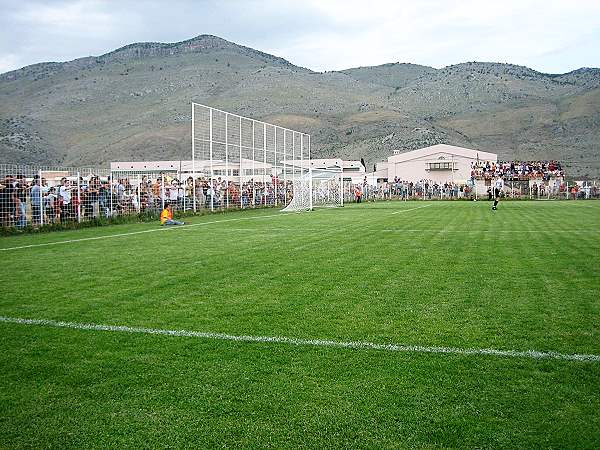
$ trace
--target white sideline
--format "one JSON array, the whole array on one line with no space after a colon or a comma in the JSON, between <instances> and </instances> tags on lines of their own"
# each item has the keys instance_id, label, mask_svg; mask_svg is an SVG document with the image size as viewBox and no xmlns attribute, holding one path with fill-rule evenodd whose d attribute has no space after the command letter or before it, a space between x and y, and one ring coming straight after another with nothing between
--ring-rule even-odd
<instances>
[{"instance_id":1,"label":"white sideline","mask_svg":"<svg viewBox=\"0 0 600 450\"><path fill-rule=\"evenodd\" d=\"M410 211L424 208L429 207L434 205L432 204L427 204L429 205L425 205L414 208L405 209L396 211L391 213L392 215L395 214L402 213Z\"/></svg>"},{"instance_id":2,"label":"white sideline","mask_svg":"<svg viewBox=\"0 0 600 450\"><path fill-rule=\"evenodd\" d=\"M275 217L279 217L283 215L296 214L294 213L280 213L276 214L256 216L250 217L216 220L181 226L162 226L159 228L155 228L148 230L139 231L124 233L99 236L51 242L46 243L32 244L20 246L4 248L0 248L0 251L5 251L23 249L28 248L48 246L71 243L78 242L104 239L134 235L139 234L150 233L169 230L181 230L193 227L226 222L236 221L257 219Z\"/></svg>"},{"instance_id":3,"label":"white sideline","mask_svg":"<svg viewBox=\"0 0 600 450\"><path fill-rule=\"evenodd\" d=\"M180 330L172 330L137 327L77 323L40 319L29 319L0 316L0 322L25 325L32 325L81 330L102 331L158 335L244 342L275 343L302 346L326 347L397 352L448 354L471 356L476 355L536 359L548 359L591 362L600 362L600 355L588 354L566 354L550 351L543 351L529 350L525 351L509 350L444 347L412 345L383 344L361 341L341 341L314 339L303 339L278 336L267 336L233 335L221 333Z\"/></svg>"},{"instance_id":4,"label":"white sideline","mask_svg":"<svg viewBox=\"0 0 600 450\"><path fill-rule=\"evenodd\" d=\"M428 232L433 233L468 233L472 234L483 233L491 233L495 234L512 233L545 234L562 233L577 234L586 233L586 234L599 232L595 230L463 230L435 229L387 229L375 230L369 229L370 232L376 231L387 232L396 232L400 233L404 232L411 233L424 233Z\"/></svg>"}]
</instances>

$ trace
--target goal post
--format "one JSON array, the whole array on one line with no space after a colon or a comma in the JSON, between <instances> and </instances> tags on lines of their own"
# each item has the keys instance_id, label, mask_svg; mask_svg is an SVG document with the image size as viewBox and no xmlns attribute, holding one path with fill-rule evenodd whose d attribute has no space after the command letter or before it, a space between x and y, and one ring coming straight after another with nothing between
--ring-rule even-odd
<instances>
[{"instance_id":1,"label":"goal post","mask_svg":"<svg viewBox=\"0 0 600 450\"><path fill-rule=\"evenodd\" d=\"M282 212L303 211L308 211L316 208L329 207L338 207L343 206L343 174L341 168L325 169L319 169L309 168L293 182L293 196L288 206L282 210Z\"/></svg>"}]
</instances>

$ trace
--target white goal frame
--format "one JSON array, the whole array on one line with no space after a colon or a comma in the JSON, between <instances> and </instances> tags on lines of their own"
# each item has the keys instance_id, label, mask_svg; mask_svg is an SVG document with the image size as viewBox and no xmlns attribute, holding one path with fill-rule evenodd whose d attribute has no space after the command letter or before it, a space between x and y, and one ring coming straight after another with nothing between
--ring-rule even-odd
<instances>
[{"instance_id":1,"label":"white goal frame","mask_svg":"<svg viewBox=\"0 0 600 450\"><path fill-rule=\"evenodd\" d=\"M303 175L295 180L293 187L293 197L287 207L282 210L282 212L294 212L309 211L316 208L327 207L343 207L343 172L341 168L335 168L319 169L309 168Z\"/></svg>"}]
</instances>

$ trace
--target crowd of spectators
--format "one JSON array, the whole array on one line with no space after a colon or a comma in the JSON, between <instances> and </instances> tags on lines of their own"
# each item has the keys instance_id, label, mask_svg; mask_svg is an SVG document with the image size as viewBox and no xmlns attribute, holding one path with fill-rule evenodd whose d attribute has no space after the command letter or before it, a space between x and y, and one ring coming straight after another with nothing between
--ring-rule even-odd
<instances>
[{"instance_id":1,"label":"crowd of spectators","mask_svg":"<svg viewBox=\"0 0 600 450\"><path fill-rule=\"evenodd\" d=\"M449 182L441 183L427 179L420 180L416 182L410 181L402 180L397 177L391 182L378 183L376 186L369 184L366 177L362 183L355 184L346 190L346 200L364 201L375 200L385 200L393 198L398 198L403 200L415 198L436 199L453 199L466 198L471 195L473 188L467 184Z\"/></svg>"},{"instance_id":2,"label":"crowd of spectators","mask_svg":"<svg viewBox=\"0 0 600 450\"><path fill-rule=\"evenodd\" d=\"M8 175L0 181L0 226L22 228L29 224L34 225L79 221L97 218L139 213L148 211L159 212L169 203L176 210L240 208L285 204L291 199L293 192L292 181L285 182L274 177L264 181L250 180L241 184L230 182L220 177L212 180L202 177L180 180L167 174L151 177L145 175L138 177L101 177L93 174L85 177L63 177L59 180L49 180L38 175L28 178L21 174L16 176Z\"/></svg>"},{"instance_id":3,"label":"crowd of spectators","mask_svg":"<svg viewBox=\"0 0 600 450\"><path fill-rule=\"evenodd\" d=\"M548 181L553 178L564 178L564 173L561 164L557 161L551 160L549 161L522 161L502 162L478 161L471 164L471 178L494 178L501 177L506 181L521 181L535 179L540 179L544 181Z\"/></svg>"}]
</instances>

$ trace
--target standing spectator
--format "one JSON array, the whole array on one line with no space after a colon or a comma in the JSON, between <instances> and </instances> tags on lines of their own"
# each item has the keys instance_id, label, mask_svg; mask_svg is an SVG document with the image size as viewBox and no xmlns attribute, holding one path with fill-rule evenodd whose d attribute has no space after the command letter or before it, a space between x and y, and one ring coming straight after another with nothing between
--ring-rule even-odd
<instances>
[{"instance_id":1,"label":"standing spectator","mask_svg":"<svg viewBox=\"0 0 600 450\"><path fill-rule=\"evenodd\" d=\"M16 201L15 182L12 175L6 175L4 182L0 186L0 224L5 227L11 227L14 215L14 206Z\"/></svg>"},{"instance_id":2,"label":"standing spectator","mask_svg":"<svg viewBox=\"0 0 600 450\"><path fill-rule=\"evenodd\" d=\"M71 196L72 188L69 181L66 177L63 177L57 191L58 198L59 204L60 215L61 221L71 219L73 215L72 212Z\"/></svg>"},{"instance_id":3,"label":"standing spectator","mask_svg":"<svg viewBox=\"0 0 600 450\"><path fill-rule=\"evenodd\" d=\"M48 183L46 178L42 177L41 179L41 183L42 207L42 222L45 223L45 217L47 202L46 198L49 192L50 187L49 189Z\"/></svg>"},{"instance_id":4,"label":"standing spectator","mask_svg":"<svg viewBox=\"0 0 600 450\"><path fill-rule=\"evenodd\" d=\"M58 196L56 195L56 191L54 187L50 187L47 194L44 199L44 204L46 216L51 223L55 223L60 216L60 209L57 213L58 203Z\"/></svg>"},{"instance_id":5,"label":"standing spectator","mask_svg":"<svg viewBox=\"0 0 600 450\"><path fill-rule=\"evenodd\" d=\"M179 198L179 194L178 183L176 179L173 179L170 186L168 188L169 193L168 200L169 198L169 203L172 205L178 206Z\"/></svg>"},{"instance_id":6,"label":"standing spectator","mask_svg":"<svg viewBox=\"0 0 600 450\"><path fill-rule=\"evenodd\" d=\"M32 214L32 225L40 225L43 212L43 198L42 193L41 180L37 174L34 178L30 193L30 199Z\"/></svg>"},{"instance_id":7,"label":"standing spectator","mask_svg":"<svg viewBox=\"0 0 600 450\"><path fill-rule=\"evenodd\" d=\"M90 178L87 188L85 198L85 213L86 217L90 217L97 218L99 215L99 194L100 188L99 177L92 175Z\"/></svg>"},{"instance_id":8,"label":"standing spectator","mask_svg":"<svg viewBox=\"0 0 600 450\"><path fill-rule=\"evenodd\" d=\"M18 228L24 228L26 225L26 216L27 194L29 186L24 175L23 174L19 174L16 181L15 188L15 214L16 224Z\"/></svg>"},{"instance_id":9,"label":"standing spectator","mask_svg":"<svg viewBox=\"0 0 600 450\"><path fill-rule=\"evenodd\" d=\"M109 210L110 206L110 189L109 184L104 182L100 182L98 192L98 199L99 211L102 211L105 218L111 217L110 216Z\"/></svg>"},{"instance_id":10,"label":"standing spectator","mask_svg":"<svg viewBox=\"0 0 600 450\"><path fill-rule=\"evenodd\" d=\"M360 185L357 185L354 192L356 203L361 203L362 194L361 190Z\"/></svg>"},{"instance_id":11,"label":"standing spectator","mask_svg":"<svg viewBox=\"0 0 600 450\"><path fill-rule=\"evenodd\" d=\"M71 214L73 219L77 219L79 221L81 214L81 190L74 187L71 192Z\"/></svg>"},{"instance_id":12,"label":"standing spectator","mask_svg":"<svg viewBox=\"0 0 600 450\"><path fill-rule=\"evenodd\" d=\"M161 190L162 185L161 182L161 178L159 177L153 182L151 187L152 193L153 198L155 203L154 206L157 207L160 205L161 199Z\"/></svg>"}]
</instances>

